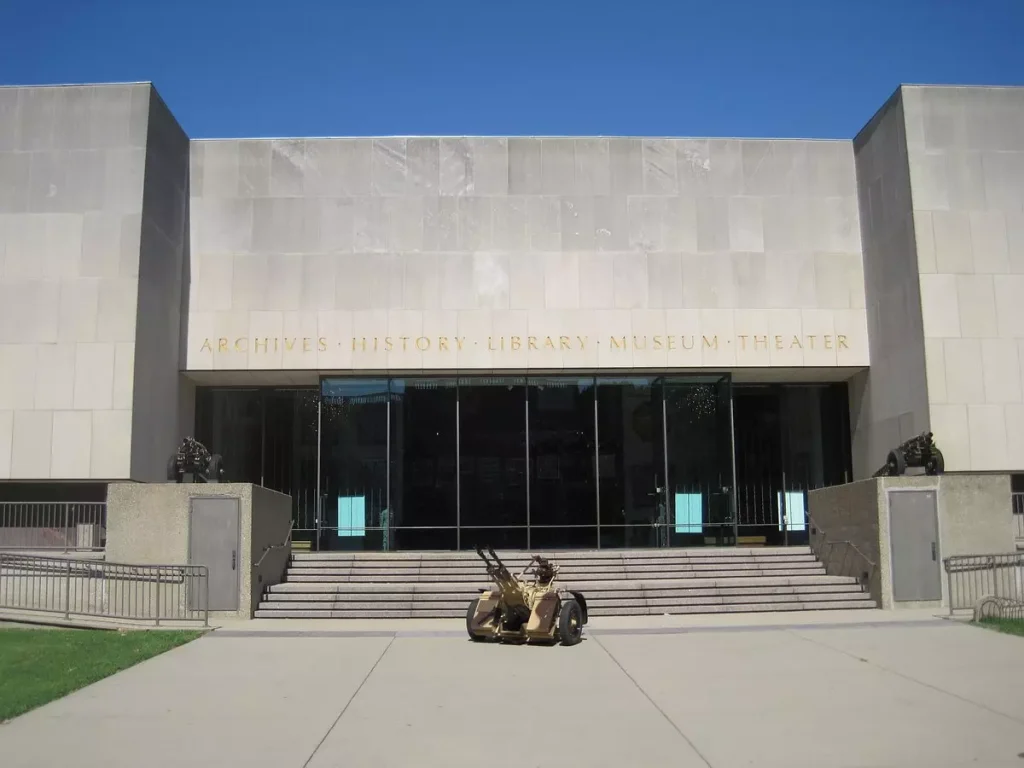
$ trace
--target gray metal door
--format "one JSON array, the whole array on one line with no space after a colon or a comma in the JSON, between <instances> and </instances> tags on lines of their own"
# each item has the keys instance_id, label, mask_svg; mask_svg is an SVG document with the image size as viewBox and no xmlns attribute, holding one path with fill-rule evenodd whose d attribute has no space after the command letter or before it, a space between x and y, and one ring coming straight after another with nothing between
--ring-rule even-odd
<instances>
[{"instance_id":1,"label":"gray metal door","mask_svg":"<svg viewBox=\"0 0 1024 768\"><path fill-rule=\"evenodd\" d=\"M209 611L236 611L239 605L239 499L228 497L214 498L192 498L190 506L190 524L189 563L195 565L205 565L209 572Z\"/></svg>"},{"instance_id":2,"label":"gray metal door","mask_svg":"<svg viewBox=\"0 0 1024 768\"><path fill-rule=\"evenodd\" d=\"M911 601L941 601L941 572L938 533L936 494L935 490L914 490L910 491L892 491L888 493L893 600L898 602Z\"/></svg>"}]
</instances>

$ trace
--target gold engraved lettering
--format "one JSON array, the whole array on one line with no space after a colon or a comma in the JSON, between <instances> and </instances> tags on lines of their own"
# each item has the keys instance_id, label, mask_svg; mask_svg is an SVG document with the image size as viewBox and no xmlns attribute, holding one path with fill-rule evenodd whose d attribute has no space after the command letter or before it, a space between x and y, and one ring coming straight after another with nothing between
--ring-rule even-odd
<instances>
[{"instance_id":1,"label":"gold engraved lettering","mask_svg":"<svg viewBox=\"0 0 1024 768\"><path fill-rule=\"evenodd\" d=\"M676 336L672 335L666 336L668 350L671 351L675 349Z\"/></svg>"},{"instance_id":2,"label":"gold engraved lettering","mask_svg":"<svg viewBox=\"0 0 1024 768\"><path fill-rule=\"evenodd\" d=\"M261 339L257 338L254 341L254 350L256 354L259 354L260 350ZM269 338L262 339L263 351L266 352L268 351L269 342Z\"/></svg>"},{"instance_id":3,"label":"gold engraved lettering","mask_svg":"<svg viewBox=\"0 0 1024 768\"><path fill-rule=\"evenodd\" d=\"M458 351L462 351L464 346L465 337L455 337L456 345Z\"/></svg>"},{"instance_id":4,"label":"gold engraved lettering","mask_svg":"<svg viewBox=\"0 0 1024 768\"><path fill-rule=\"evenodd\" d=\"M415 343L418 350L422 352L428 351L430 349L431 343L429 338L420 336L416 339Z\"/></svg>"},{"instance_id":5,"label":"gold engraved lettering","mask_svg":"<svg viewBox=\"0 0 1024 768\"><path fill-rule=\"evenodd\" d=\"M532 350L536 350L538 349L537 345L536 336L528 336L528 348Z\"/></svg>"},{"instance_id":6,"label":"gold engraved lettering","mask_svg":"<svg viewBox=\"0 0 1024 768\"><path fill-rule=\"evenodd\" d=\"M610 342L612 347L618 349L625 349L626 345L626 337L618 337L610 336Z\"/></svg>"},{"instance_id":7,"label":"gold engraved lettering","mask_svg":"<svg viewBox=\"0 0 1024 768\"><path fill-rule=\"evenodd\" d=\"M686 350L690 350L694 349L695 343L695 336L682 336L681 339L682 348ZM686 341L689 340L689 343Z\"/></svg>"},{"instance_id":8,"label":"gold engraved lettering","mask_svg":"<svg viewBox=\"0 0 1024 768\"><path fill-rule=\"evenodd\" d=\"M244 337L240 337L235 340L234 345L235 351L240 352L248 352L248 339Z\"/></svg>"},{"instance_id":9,"label":"gold engraved lettering","mask_svg":"<svg viewBox=\"0 0 1024 768\"><path fill-rule=\"evenodd\" d=\"M318 337L318 351L322 352L327 350L327 339L324 337Z\"/></svg>"},{"instance_id":10,"label":"gold engraved lettering","mask_svg":"<svg viewBox=\"0 0 1024 768\"><path fill-rule=\"evenodd\" d=\"M551 336L546 336L544 344L546 348L553 350L555 349L555 345Z\"/></svg>"},{"instance_id":11,"label":"gold engraved lettering","mask_svg":"<svg viewBox=\"0 0 1024 768\"><path fill-rule=\"evenodd\" d=\"M718 349L718 339L717 334L710 339L706 336L703 336L703 344L705 348Z\"/></svg>"},{"instance_id":12,"label":"gold engraved lettering","mask_svg":"<svg viewBox=\"0 0 1024 768\"><path fill-rule=\"evenodd\" d=\"M228 339L224 338L218 338L218 352L226 352L228 348Z\"/></svg>"},{"instance_id":13,"label":"gold engraved lettering","mask_svg":"<svg viewBox=\"0 0 1024 768\"><path fill-rule=\"evenodd\" d=\"M285 341L285 351L290 351L294 348L296 340L293 338L287 338L283 341Z\"/></svg>"},{"instance_id":14,"label":"gold engraved lettering","mask_svg":"<svg viewBox=\"0 0 1024 768\"><path fill-rule=\"evenodd\" d=\"M393 351L394 345L393 338L387 335L384 339L384 351L389 352Z\"/></svg>"},{"instance_id":15,"label":"gold engraved lettering","mask_svg":"<svg viewBox=\"0 0 1024 768\"><path fill-rule=\"evenodd\" d=\"M585 351L587 339L588 341L588 337L584 336L578 336L576 337L579 342L581 351Z\"/></svg>"},{"instance_id":16,"label":"gold engraved lettering","mask_svg":"<svg viewBox=\"0 0 1024 768\"><path fill-rule=\"evenodd\" d=\"M517 351L521 349L522 343L520 336L511 336L510 339L510 349L513 351Z\"/></svg>"},{"instance_id":17,"label":"gold engraved lettering","mask_svg":"<svg viewBox=\"0 0 1024 768\"><path fill-rule=\"evenodd\" d=\"M807 337L810 349L814 350L815 346L815 342L816 336L814 335L809 335Z\"/></svg>"},{"instance_id":18,"label":"gold engraved lettering","mask_svg":"<svg viewBox=\"0 0 1024 768\"><path fill-rule=\"evenodd\" d=\"M647 336L638 337L634 335L633 338L633 345L634 349L642 350L646 349L647 340ZM638 340L638 339L642 339L642 342Z\"/></svg>"},{"instance_id":19,"label":"gold engraved lettering","mask_svg":"<svg viewBox=\"0 0 1024 768\"><path fill-rule=\"evenodd\" d=\"M280 339L278 337L274 337L273 339L274 345L274 351L277 352L279 351L279 343Z\"/></svg>"},{"instance_id":20,"label":"gold engraved lettering","mask_svg":"<svg viewBox=\"0 0 1024 768\"><path fill-rule=\"evenodd\" d=\"M779 335L775 335L774 338L775 347L778 351L783 349L782 342L782 337Z\"/></svg>"},{"instance_id":21,"label":"gold engraved lettering","mask_svg":"<svg viewBox=\"0 0 1024 768\"><path fill-rule=\"evenodd\" d=\"M790 347L791 349L795 347L802 349L803 347L800 339L798 336L794 335L791 342Z\"/></svg>"},{"instance_id":22,"label":"gold engraved lettering","mask_svg":"<svg viewBox=\"0 0 1024 768\"><path fill-rule=\"evenodd\" d=\"M567 336L559 336L559 343L560 349L565 350L571 350L570 338Z\"/></svg>"},{"instance_id":23,"label":"gold engraved lettering","mask_svg":"<svg viewBox=\"0 0 1024 768\"><path fill-rule=\"evenodd\" d=\"M444 336L438 338L438 347L439 351L449 351L449 344L448 337Z\"/></svg>"},{"instance_id":24,"label":"gold engraved lettering","mask_svg":"<svg viewBox=\"0 0 1024 768\"><path fill-rule=\"evenodd\" d=\"M497 350L494 346L493 341L493 337L489 336L487 339L488 351L497 351Z\"/></svg>"},{"instance_id":25,"label":"gold engraved lettering","mask_svg":"<svg viewBox=\"0 0 1024 768\"><path fill-rule=\"evenodd\" d=\"M312 352L312 339L308 337L303 337L303 353Z\"/></svg>"},{"instance_id":26,"label":"gold engraved lettering","mask_svg":"<svg viewBox=\"0 0 1024 768\"><path fill-rule=\"evenodd\" d=\"M764 348L767 349L768 341L767 336L754 336L755 351L760 345L764 345Z\"/></svg>"},{"instance_id":27,"label":"gold engraved lettering","mask_svg":"<svg viewBox=\"0 0 1024 768\"><path fill-rule=\"evenodd\" d=\"M842 334L837 334L837 340L839 349L840 348L848 349L847 341L847 337Z\"/></svg>"},{"instance_id":28,"label":"gold engraved lettering","mask_svg":"<svg viewBox=\"0 0 1024 768\"><path fill-rule=\"evenodd\" d=\"M661 350L663 347L663 341L661 336L656 335L652 337L653 339L653 348L656 350Z\"/></svg>"},{"instance_id":29,"label":"gold engraved lettering","mask_svg":"<svg viewBox=\"0 0 1024 768\"><path fill-rule=\"evenodd\" d=\"M204 338L204 340L201 346L200 351L204 351L209 350L212 354L213 348L208 338Z\"/></svg>"},{"instance_id":30,"label":"gold engraved lettering","mask_svg":"<svg viewBox=\"0 0 1024 768\"><path fill-rule=\"evenodd\" d=\"M824 340L825 349L833 349L833 343L832 345L833 340L831 335L827 334L823 336Z\"/></svg>"},{"instance_id":31,"label":"gold engraved lettering","mask_svg":"<svg viewBox=\"0 0 1024 768\"><path fill-rule=\"evenodd\" d=\"M737 337L740 342L740 347L741 351L746 349L746 343L747 335L738 335Z\"/></svg>"}]
</instances>

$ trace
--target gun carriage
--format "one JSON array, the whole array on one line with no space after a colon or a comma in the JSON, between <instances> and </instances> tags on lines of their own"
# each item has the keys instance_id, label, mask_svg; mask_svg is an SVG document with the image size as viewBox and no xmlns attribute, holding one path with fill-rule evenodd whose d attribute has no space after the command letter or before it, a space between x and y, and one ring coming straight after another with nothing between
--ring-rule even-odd
<instances>
[{"instance_id":1,"label":"gun carriage","mask_svg":"<svg viewBox=\"0 0 1024 768\"><path fill-rule=\"evenodd\" d=\"M487 571L496 588L483 590L468 606L466 619L468 634L473 641L493 640L503 642L575 645L581 641L583 627L588 621L587 603L582 593L555 586L559 566L536 554L519 575L513 576L490 546L486 553L478 546L476 552L486 564Z\"/></svg>"}]
</instances>

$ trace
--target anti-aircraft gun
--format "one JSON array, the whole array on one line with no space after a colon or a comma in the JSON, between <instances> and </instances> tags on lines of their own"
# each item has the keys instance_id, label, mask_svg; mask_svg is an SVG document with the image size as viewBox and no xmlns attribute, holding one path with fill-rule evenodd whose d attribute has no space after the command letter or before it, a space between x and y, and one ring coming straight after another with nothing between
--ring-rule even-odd
<instances>
[{"instance_id":1,"label":"anti-aircraft gun","mask_svg":"<svg viewBox=\"0 0 1024 768\"><path fill-rule=\"evenodd\" d=\"M478 546L476 551L486 565L486 569L496 588L484 590L468 606L466 620L468 634L473 641L492 640L521 643L540 642L574 645L582 640L582 629L588 619L587 603L582 593L554 586L559 567L539 555L534 555L520 574L514 576L490 546L485 552Z\"/></svg>"}]
</instances>

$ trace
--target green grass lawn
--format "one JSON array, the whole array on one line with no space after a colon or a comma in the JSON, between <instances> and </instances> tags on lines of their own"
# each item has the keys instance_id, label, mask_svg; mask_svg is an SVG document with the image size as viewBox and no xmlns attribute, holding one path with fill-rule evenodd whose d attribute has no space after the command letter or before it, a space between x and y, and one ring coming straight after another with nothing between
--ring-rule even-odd
<instances>
[{"instance_id":1,"label":"green grass lawn","mask_svg":"<svg viewBox=\"0 0 1024 768\"><path fill-rule=\"evenodd\" d=\"M199 637L202 631L131 631L123 632L98 630L30 629L0 629L0 723L75 691L99 680Z\"/></svg>"},{"instance_id":2,"label":"green grass lawn","mask_svg":"<svg viewBox=\"0 0 1024 768\"><path fill-rule=\"evenodd\" d=\"M982 626L1001 632L1020 636L1024 636L1024 620L1018 619L992 618L982 618L977 622Z\"/></svg>"}]
</instances>

